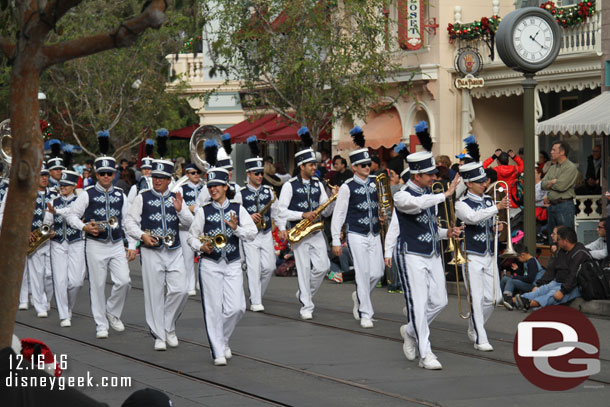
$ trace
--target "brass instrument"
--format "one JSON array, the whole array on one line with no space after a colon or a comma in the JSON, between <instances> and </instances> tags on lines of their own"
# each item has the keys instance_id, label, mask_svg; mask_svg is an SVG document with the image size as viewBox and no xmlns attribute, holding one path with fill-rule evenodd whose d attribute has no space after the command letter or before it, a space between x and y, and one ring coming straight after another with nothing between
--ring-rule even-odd
<instances>
[{"instance_id":1,"label":"brass instrument","mask_svg":"<svg viewBox=\"0 0 610 407\"><path fill-rule=\"evenodd\" d=\"M385 239L394 208L393 199L389 178L384 171L382 173L376 176L375 181L377 189L379 208L379 214L383 213L385 220L380 231L382 246L383 248L385 244ZM392 284L390 271L386 269L386 279L388 284Z\"/></svg>"},{"instance_id":2,"label":"brass instrument","mask_svg":"<svg viewBox=\"0 0 610 407\"><path fill-rule=\"evenodd\" d=\"M200 242L203 244L210 243L213 247L221 249L225 247L227 243L228 239L226 235L219 233L221 234L213 235L215 236L209 235L203 235L199 237Z\"/></svg>"},{"instance_id":3,"label":"brass instrument","mask_svg":"<svg viewBox=\"0 0 610 407\"><path fill-rule=\"evenodd\" d=\"M468 267L468 260L464 253L466 253L466 249L465 238L464 241L464 248L462 249L460 245L453 236L448 236L449 243L445 252L453 252L453 258L448 264L453 265L455 269L456 283L458 302L458 311L461 318L468 319L472 312L472 301L470 293L470 289ZM445 221L448 228L456 224L455 214L453 201L451 197L448 197L444 202ZM467 302L469 310L466 314L462 311L461 290L459 278L459 270L458 265L464 265L464 281L466 288ZM432 186L432 193L446 193L444 185L440 182L435 182ZM443 219L438 219L439 227ZM449 199L449 205L447 202Z\"/></svg>"},{"instance_id":4,"label":"brass instrument","mask_svg":"<svg viewBox=\"0 0 610 407\"><path fill-rule=\"evenodd\" d=\"M10 119L6 119L0 123L0 162L4 165L3 178L8 178L12 161L11 149L12 135L11 137Z\"/></svg>"},{"instance_id":5,"label":"brass instrument","mask_svg":"<svg viewBox=\"0 0 610 407\"><path fill-rule=\"evenodd\" d=\"M288 231L288 241L291 243L297 243L312 233L323 229L324 225L323 221L315 222L311 221L307 219L303 219L296 225ZM316 218L321 214L321 212L337 198L338 194L333 194L328 200L328 201L321 205L313 211Z\"/></svg>"},{"instance_id":6,"label":"brass instrument","mask_svg":"<svg viewBox=\"0 0 610 407\"><path fill-rule=\"evenodd\" d=\"M269 203L268 203L258 212L257 212L261 217L261 218L260 222L256 223L258 230L262 230L266 229L266 222L264 218L264 216L270 209L273 203L275 202L276 198L275 192L273 192L273 196Z\"/></svg>"},{"instance_id":7,"label":"brass instrument","mask_svg":"<svg viewBox=\"0 0 610 407\"><path fill-rule=\"evenodd\" d=\"M52 230L52 225L44 224L32 232L35 236L35 240L33 242L29 242L27 253L28 256L33 254L35 252L47 241L51 238Z\"/></svg>"},{"instance_id":8,"label":"brass instrument","mask_svg":"<svg viewBox=\"0 0 610 407\"><path fill-rule=\"evenodd\" d=\"M93 222L97 228L101 233L102 229L107 227L111 229L116 229L119 225L119 221L117 217L113 216L112 216L106 221L97 221L91 220L92 224Z\"/></svg>"},{"instance_id":9,"label":"brass instrument","mask_svg":"<svg viewBox=\"0 0 610 407\"><path fill-rule=\"evenodd\" d=\"M163 244L166 248L170 248L175 242L175 235L171 233L168 234L164 236L156 235L152 233L149 229L145 229L144 232L157 240L157 245L156 243L155 247L159 247Z\"/></svg>"},{"instance_id":10,"label":"brass instrument","mask_svg":"<svg viewBox=\"0 0 610 407\"><path fill-rule=\"evenodd\" d=\"M206 160L205 162L204 144L207 139L215 139L219 145L222 145L221 139L222 131L217 126L205 125L197 128L192 135L189 142L189 149L191 160L201 171L206 172L210 166Z\"/></svg>"}]
</instances>

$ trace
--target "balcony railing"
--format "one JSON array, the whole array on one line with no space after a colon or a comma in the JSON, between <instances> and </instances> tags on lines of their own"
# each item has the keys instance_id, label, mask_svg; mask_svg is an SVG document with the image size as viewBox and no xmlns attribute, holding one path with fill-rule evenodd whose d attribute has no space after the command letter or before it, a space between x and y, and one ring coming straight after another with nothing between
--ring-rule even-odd
<instances>
[{"instance_id":1,"label":"balcony railing","mask_svg":"<svg viewBox=\"0 0 610 407\"><path fill-rule=\"evenodd\" d=\"M199 82L203 82L206 78L204 68L203 53L196 54L171 54L166 57L171 66L171 71L176 75L181 76L182 79L188 83Z\"/></svg>"},{"instance_id":2,"label":"balcony railing","mask_svg":"<svg viewBox=\"0 0 610 407\"><path fill-rule=\"evenodd\" d=\"M598 9L594 15L585 22L577 25L571 28L560 28L562 34L561 41L561 46L559 56L580 53L596 53L601 54L601 44L602 40L601 29L601 10ZM478 49L483 59L483 64L488 66L489 64L499 65L503 64L496 51L494 62L490 57L490 51L487 45L482 41L477 41L470 45ZM601 1L596 3L601 5Z\"/></svg>"}]
</instances>

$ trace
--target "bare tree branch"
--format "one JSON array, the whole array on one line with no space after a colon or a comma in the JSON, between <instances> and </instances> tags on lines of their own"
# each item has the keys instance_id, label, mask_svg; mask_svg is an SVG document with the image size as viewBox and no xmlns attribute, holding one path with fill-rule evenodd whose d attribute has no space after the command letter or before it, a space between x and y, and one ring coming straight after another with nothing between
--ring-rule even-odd
<instances>
[{"instance_id":1,"label":"bare tree branch","mask_svg":"<svg viewBox=\"0 0 610 407\"><path fill-rule=\"evenodd\" d=\"M69 121L65 119L63 112L60 111L59 108L56 108L56 111L66 126L70 127L72 131L71 131L73 136L77 142L80 147L90 156L95 157L96 155L87 149L83 144L77 134L75 130L75 126L70 110L68 103L64 101L65 110L68 116Z\"/></svg>"},{"instance_id":2,"label":"bare tree branch","mask_svg":"<svg viewBox=\"0 0 610 407\"><path fill-rule=\"evenodd\" d=\"M46 60L44 64L43 69L55 64L82 57L115 48L125 47L132 45L140 34L149 28L157 29L161 27L165 17L166 2L163 0L151 0L150 4L140 15L125 22L120 25L115 32L107 34L99 34L91 36L43 47L42 51Z\"/></svg>"}]
</instances>

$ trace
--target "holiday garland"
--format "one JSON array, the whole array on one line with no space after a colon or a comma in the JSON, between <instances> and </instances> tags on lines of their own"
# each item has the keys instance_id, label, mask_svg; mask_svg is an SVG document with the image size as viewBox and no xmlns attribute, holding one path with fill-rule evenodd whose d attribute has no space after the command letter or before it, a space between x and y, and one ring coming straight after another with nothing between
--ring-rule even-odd
<instances>
[{"instance_id":1,"label":"holiday garland","mask_svg":"<svg viewBox=\"0 0 610 407\"><path fill-rule=\"evenodd\" d=\"M457 23L453 24L449 23L447 28L450 41L457 40L475 40L484 37L489 37L495 33L502 18L495 15L489 18L483 16L481 20L463 24ZM595 13L595 0L589 1L582 1L575 5L564 7L556 7L555 3L551 1L541 4L541 8L545 9L553 15L560 26L565 28L569 28L584 22Z\"/></svg>"},{"instance_id":2,"label":"holiday garland","mask_svg":"<svg viewBox=\"0 0 610 407\"><path fill-rule=\"evenodd\" d=\"M53 137L53 133L52 128L46 120L41 120L40 123L40 127L43 135L43 139L47 139Z\"/></svg>"},{"instance_id":3,"label":"holiday garland","mask_svg":"<svg viewBox=\"0 0 610 407\"><path fill-rule=\"evenodd\" d=\"M575 5L564 7L556 7L555 3L551 1L541 4L540 7L548 11L553 15L560 26L565 28L569 28L584 22L595 13L595 0L590 1L582 1Z\"/></svg>"},{"instance_id":4,"label":"holiday garland","mask_svg":"<svg viewBox=\"0 0 610 407\"><path fill-rule=\"evenodd\" d=\"M488 37L495 34L502 17L495 15L490 18L482 17L480 21L476 20L474 22L462 24L457 23L453 24L449 23L447 29L451 40L459 39L460 40L474 40L483 37Z\"/></svg>"},{"instance_id":5,"label":"holiday garland","mask_svg":"<svg viewBox=\"0 0 610 407\"><path fill-rule=\"evenodd\" d=\"M201 43L202 38L201 34L195 38L192 37L185 42L182 47L180 53L195 53L196 49L194 41L196 40Z\"/></svg>"}]
</instances>

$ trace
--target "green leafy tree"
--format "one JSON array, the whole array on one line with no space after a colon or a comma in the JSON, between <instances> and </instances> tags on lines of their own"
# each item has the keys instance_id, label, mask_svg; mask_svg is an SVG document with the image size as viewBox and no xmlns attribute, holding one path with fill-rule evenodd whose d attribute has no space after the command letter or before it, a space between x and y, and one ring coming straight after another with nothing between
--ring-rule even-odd
<instances>
[{"instance_id":1,"label":"green leafy tree","mask_svg":"<svg viewBox=\"0 0 610 407\"><path fill-rule=\"evenodd\" d=\"M165 91L165 84L169 76L169 65L165 56L180 49L185 38L184 27L189 25L189 19L181 12L167 11L165 24L158 30L144 32L138 40L137 47L121 48L56 65L48 69L43 76L41 86L48 98L46 109L56 130L60 128L65 139L78 143L88 155L94 156L96 149L96 131L109 129L115 157L119 157L135 146L155 128L164 127L170 129L183 127L198 120L197 116L185 100ZM126 16L135 14L141 7L138 0L123 1L118 5L104 0L90 0L75 8L75 15L61 26L61 35L51 33L50 40L69 40L80 37L90 30L102 31L118 25ZM174 85L179 91L187 85L179 81Z\"/></svg>"},{"instance_id":2,"label":"green leafy tree","mask_svg":"<svg viewBox=\"0 0 610 407\"><path fill-rule=\"evenodd\" d=\"M380 96L388 92L386 82L399 68L386 48L388 19L383 12L384 1L333 0L217 0L209 11L205 35L213 65L211 74L225 74L242 82L245 88L243 104L246 108L269 109L294 122L308 125L315 141L321 131L334 121L347 117L364 117L373 105L379 107Z\"/></svg>"},{"instance_id":3,"label":"green leafy tree","mask_svg":"<svg viewBox=\"0 0 610 407\"><path fill-rule=\"evenodd\" d=\"M89 13L88 9L76 9L83 0L1 0L0 5L0 55L4 56L0 64L10 64L10 79L9 102L12 138L11 146L12 162L9 191L7 195L0 239L0 262L0 321L0 349L10 345L18 303L18 294L21 283L30 233L30 225L33 214L43 153L43 140L40 127L38 94L41 74L52 66L112 49L134 45L138 37L149 28L159 29L164 23L167 4L166 0L147 0L133 17L127 17L113 28L98 34L90 34L67 40L50 41L50 33L55 30L59 33L62 24L84 13ZM100 15L91 15L92 19L100 18Z\"/></svg>"}]
</instances>

